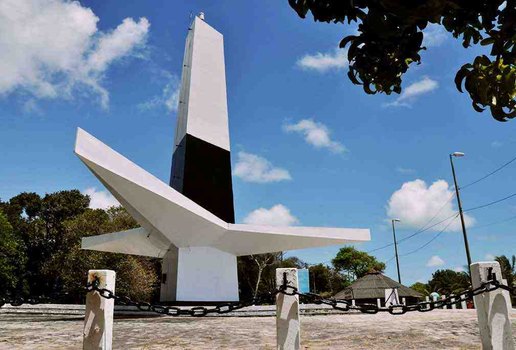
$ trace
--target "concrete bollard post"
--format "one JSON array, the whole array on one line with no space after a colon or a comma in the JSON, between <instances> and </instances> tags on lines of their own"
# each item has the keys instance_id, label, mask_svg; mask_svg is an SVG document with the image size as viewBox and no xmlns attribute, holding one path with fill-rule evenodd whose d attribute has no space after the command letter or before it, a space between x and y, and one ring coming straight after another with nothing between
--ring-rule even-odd
<instances>
[{"instance_id":1,"label":"concrete bollard post","mask_svg":"<svg viewBox=\"0 0 516 350\"><path fill-rule=\"evenodd\" d=\"M106 299L100 296L99 292L89 292L86 297L85 314L83 337L83 350L112 350L113 323L114 303L114 299ZM88 283L92 283L97 278L99 282L99 288L105 288L115 293L115 272L110 270L90 270L88 274Z\"/></svg>"},{"instance_id":2,"label":"concrete bollard post","mask_svg":"<svg viewBox=\"0 0 516 350\"><path fill-rule=\"evenodd\" d=\"M482 345L482 350L511 350L515 349L514 340L512 336L511 321L509 317L509 312L511 308L510 296L508 291L498 289L494 291L474 296L474 300L477 311L477 315ZM479 262L471 264L471 269L473 288L477 288L483 283L491 279L493 273L498 281L506 282L502 280L501 269L498 262Z\"/></svg>"},{"instance_id":3,"label":"concrete bollard post","mask_svg":"<svg viewBox=\"0 0 516 350\"><path fill-rule=\"evenodd\" d=\"M455 295L454 296L453 294L449 296L452 297L451 300L453 303L456 299L455 300ZM451 309L456 309L457 305L456 304L452 304L451 307Z\"/></svg>"},{"instance_id":4,"label":"concrete bollard post","mask_svg":"<svg viewBox=\"0 0 516 350\"><path fill-rule=\"evenodd\" d=\"M286 295L282 293L278 293L276 297L276 315L277 337L277 350L296 350L300 349L300 332L299 309L299 295ZM298 276L297 269L293 268L278 268L276 271L276 285L278 289L283 285L285 280L286 280L287 285L299 288L298 283ZM292 292L292 290L288 288L287 292Z\"/></svg>"},{"instance_id":5,"label":"concrete bollard post","mask_svg":"<svg viewBox=\"0 0 516 350\"><path fill-rule=\"evenodd\" d=\"M406 303L406 299L404 296L402 299L402 304L406 306L408 304Z\"/></svg>"},{"instance_id":6,"label":"concrete bollard post","mask_svg":"<svg viewBox=\"0 0 516 350\"><path fill-rule=\"evenodd\" d=\"M467 309L467 302L464 300L462 300L461 303L461 308L465 310Z\"/></svg>"},{"instance_id":7,"label":"concrete bollard post","mask_svg":"<svg viewBox=\"0 0 516 350\"><path fill-rule=\"evenodd\" d=\"M377 307L380 308L381 308L381 299L378 298L377 301Z\"/></svg>"},{"instance_id":8,"label":"concrete bollard post","mask_svg":"<svg viewBox=\"0 0 516 350\"><path fill-rule=\"evenodd\" d=\"M441 297L441 301L442 300L446 299L446 295L442 295ZM443 309L447 309L448 308L444 305L439 308Z\"/></svg>"},{"instance_id":9,"label":"concrete bollard post","mask_svg":"<svg viewBox=\"0 0 516 350\"><path fill-rule=\"evenodd\" d=\"M356 306L356 303L355 299L352 299L351 302L352 306Z\"/></svg>"},{"instance_id":10,"label":"concrete bollard post","mask_svg":"<svg viewBox=\"0 0 516 350\"><path fill-rule=\"evenodd\" d=\"M430 300L430 297L429 296L425 296L426 303L427 302L431 301Z\"/></svg>"}]
</instances>

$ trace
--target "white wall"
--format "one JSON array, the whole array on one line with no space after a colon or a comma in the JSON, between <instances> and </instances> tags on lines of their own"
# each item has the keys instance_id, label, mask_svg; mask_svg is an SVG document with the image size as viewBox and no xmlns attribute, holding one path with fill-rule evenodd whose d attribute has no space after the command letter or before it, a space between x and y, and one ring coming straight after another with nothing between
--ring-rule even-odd
<instances>
[{"instance_id":1,"label":"white wall","mask_svg":"<svg viewBox=\"0 0 516 350\"><path fill-rule=\"evenodd\" d=\"M189 248L179 248L178 268L177 291L176 297L178 301L239 301L238 290L237 263L236 256L210 247L191 247Z\"/></svg>"}]
</instances>

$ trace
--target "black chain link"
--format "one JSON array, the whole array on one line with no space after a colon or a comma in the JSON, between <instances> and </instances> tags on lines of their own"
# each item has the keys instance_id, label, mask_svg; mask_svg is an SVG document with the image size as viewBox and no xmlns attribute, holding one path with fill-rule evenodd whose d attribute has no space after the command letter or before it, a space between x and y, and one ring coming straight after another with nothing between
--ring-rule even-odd
<instances>
[{"instance_id":1,"label":"black chain link","mask_svg":"<svg viewBox=\"0 0 516 350\"><path fill-rule=\"evenodd\" d=\"M87 292L97 292L102 298L113 299L119 305L136 307L139 311L152 312L163 315L176 316L186 316L201 317L210 314L225 314L236 310L255 305L274 304L276 294L282 294L291 296L296 295L317 305L327 305L336 310L343 311L355 310L367 314L375 314L379 312L388 312L393 315L401 315L412 311L426 312L471 300L476 295L501 289L508 291L512 296L516 295L516 289L505 285L495 279L483 283L477 288L467 290L440 300L421 302L411 305L400 304L381 307L375 304L369 304L353 305L351 301L345 299L325 298L315 293L302 293L296 288L287 284L286 278L283 283L276 291L262 294L255 298L237 302L227 302L212 307L196 306L189 309L150 303L133 301L126 296L115 295L112 291L105 288L99 288L99 282L96 278L93 282L87 284L85 288ZM0 307L10 303L13 307L28 303L32 305L48 302L50 298L40 297L11 297L9 298L0 298Z\"/></svg>"},{"instance_id":2,"label":"black chain link","mask_svg":"<svg viewBox=\"0 0 516 350\"><path fill-rule=\"evenodd\" d=\"M274 297L279 292L266 293L248 300L237 302L228 302L217 305L213 307L196 306L188 309L158 304L152 304L145 302L140 302L134 301L127 297L115 295L112 291L104 288L99 288L98 280L94 280L93 282L87 284L86 289L89 293L93 291L98 292L100 296L106 299L113 299L119 305L136 307L140 311L152 312L164 315L175 316L187 316L200 317L215 313L220 314L225 314L236 310L255 305L272 304L275 302Z\"/></svg>"},{"instance_id":3,"label":"black chain link","mask_svg":"<svg viewBox=\"0 0 516 350\"><path fill-rule=\"evenodd\" d=\"M500 289L507 290L512 296L516 295L516 288L512 288L501 283L494 279L483 283L477 288L470 290L466 290L455 295L451 295L446 298L440 300L421 302L411 305L400 304L381 307L375 304L369 304L353 305L350 300L330 298L326 299L316 294L310 293L300 293L294 286L282 286L279 292L289 295L297 295L310 301L315 304L323 304L328 305L335 309L343 311L356 310L368 314L375 314L379 312L388 312L393 315L401 315L406 313L415 311L422 312L426 312L431 311L437 308L441 308L450 306L471 300L475 296L483 293L490 292ZM286 291L291 289L291 293Z\"/></svg>"},{"instance_id":4,"label":"black chain link","mask_svg":"<svg viewBox=\"0 0 516 350\"><path fill-rule=\"evenodd\" d=\"M9 304L16 307L25 304L35 305L40 304L47 303L45 304L52 303L58 303L63 296L68 296L67 292L61 295L55 296L49 297L51 296L27 296L29 297L21 296L12 296L8 295L0 298L0 308L5 305Z\"/></svg>"}]
</instances>

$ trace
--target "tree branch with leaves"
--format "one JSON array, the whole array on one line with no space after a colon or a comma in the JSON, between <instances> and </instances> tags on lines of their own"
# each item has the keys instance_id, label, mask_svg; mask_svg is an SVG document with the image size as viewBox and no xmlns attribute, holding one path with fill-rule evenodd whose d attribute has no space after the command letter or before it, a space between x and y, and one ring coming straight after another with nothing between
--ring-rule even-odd
<instances>
[{"instance_id":1,"label":"tree branch with leaves","mask_svg":"<svg viewBox=\"0 0 516 350\"><path fill-rule=\"evenodd\" d=\"M340 43L339 47L344 48L349 44L348 54L349 66L348 78L356 85L361 85L367 94L384 93L388 95L402 92L402 78L412 64L421 64L421 51L427 49L423 46L424 30L430 23L440 25L457 39L461 38L464 48L479 44L490 48L490 58L485 55L477 56L473 62L464 64L456 75L455 82L459 91L463 92L463 84L472 101L472 106L478 113L488 108L495 120L504 121L516 117L516 0L440 0L418 1L386 0L289 0L290 5L302 19L310 12L315 21L341 23L359 22L358 35L345 36Z\"/></svg>"}]
</instances>

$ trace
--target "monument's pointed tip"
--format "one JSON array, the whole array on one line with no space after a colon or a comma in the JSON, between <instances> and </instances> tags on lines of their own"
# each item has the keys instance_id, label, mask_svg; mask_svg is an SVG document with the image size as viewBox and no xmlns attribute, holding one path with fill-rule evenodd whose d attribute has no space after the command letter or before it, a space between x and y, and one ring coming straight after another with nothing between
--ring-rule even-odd
<instances>
[{"instance_id":1,"label":"monument's pointed tip","mask_svg":"<svg viewBox=\"0 0 516 350\"><path fill-rule=\"evenodd\" d=\"M199 18L200 19L204 21L205 19L205 13L203 12L199 12L198 16Z\"/></svg>"},{"instance_id":2,"label":"monument's pointed tip","mask_svg":"<svg viewBox=\"0 0 516 350\"><path fill-rule=\"evenodd\" d=\"M80 140L83 135L89 135L85 130L79 127L77 127L76 134L76 136L74 148L74 153L78 155L79 155L79 146Z\"/></svg>"}]
</instances>

